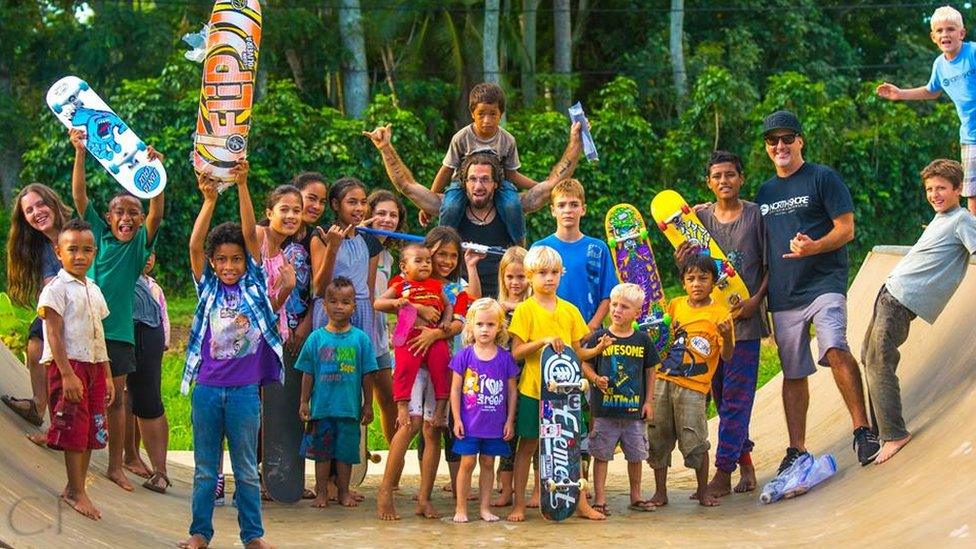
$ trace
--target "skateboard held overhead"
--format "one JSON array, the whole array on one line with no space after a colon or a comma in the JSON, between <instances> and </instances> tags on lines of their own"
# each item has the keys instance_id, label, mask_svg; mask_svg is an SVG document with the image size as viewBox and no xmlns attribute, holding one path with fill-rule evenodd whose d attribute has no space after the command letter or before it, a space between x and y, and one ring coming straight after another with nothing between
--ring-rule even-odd
<instances>
[{"instance_id":1,"label":"skateboard held overhead","mask_svg":"<svg viewBox=\"0 0 976 549\"><path fill-rule=\"evenodd\" d=\"M605 229L608 243L612 251L618 279L622 282L633 283L641 287L645 293L642 309L637 321L637 329L646 330L660 355L670 344L671 332L669 328L670 318L665 312L666 301L661 281L645 223L641 214L633 205L622 203L610 208L605 217Z\"/></svg>"},{"instance_id":2,"label":"skateboard held overhead","mask_svg":"<svg viewBox=\"0 0 976 549\"><path fill-rule=\"evenodd\" d=\"M148 158L147 145L90 87L86 82L75 76L66 76L53 84L46 94L46 102L60 122L69 129L83 129L86 134L86 148L98 161L128 192L142 199L149 199L162 192L166 184L166 172L160 160Z\"/></svg>"},{"instance_id":3,"label":"skateboard held overhead","mask_svg":"<svg viewBox=\"0 0 976 549\"><path fill-rule=\"evenodd\" d=\"M702 253L710 256L716 262L718 277L711 297L717 302L731 308L750 297L749 291L725 254L711 236L694 211L678 193L672 190L663 190L654 197L651 204L651 214L658 226L676 249L687 240Z\"/></svg>"},{"instance_id":4,"label":"skateboard held overhead","mask_svg":"<svg viewBox=\"0 0 976 549\"><path fill-rule=\"evenodd\" d=\"M222 182L221 190L233 185L234 178L230 171L239 160L246 157L261 35L261 8L258 0L216 0L209 23L196 129L194 137L193 162L196 174L207 172Z\"/></svg>"},{"instance_id":5,"label":"skateboard held overhead","mask_svg":"<svg viewBox=\"0 0 976 549\"><path fill-rule=\"evenodd\" d=\"M541 361L542 374L540 400L539 471L541 487L545 492L541 497L540 510L547 520L560 521L570 517L575 513L582 491L586 486L586 480L581 478L582 395L588 388L588 383L582 376L581 366L573 350L567 346L562 353L556 353L549 345L542 350Z\"/></svg>"}]
</instances>

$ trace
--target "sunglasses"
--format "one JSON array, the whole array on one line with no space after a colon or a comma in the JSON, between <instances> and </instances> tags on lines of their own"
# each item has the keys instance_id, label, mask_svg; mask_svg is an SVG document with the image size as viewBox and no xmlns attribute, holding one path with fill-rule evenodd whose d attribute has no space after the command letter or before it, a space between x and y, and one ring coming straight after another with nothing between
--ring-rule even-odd
<instances>
[{"instance_id":1,"label":"sunglasses","mask_svg":"<svg viewBox=\"0 0 976 549\"><path fill-rule=\"evenodd\" d=\"M776 136L764 136L764 140L767 146L777 146L780 141L787 145L792 145L796 140L799 135L794 133L792 134L788 134Z\"/></svg>"}]
</instances>

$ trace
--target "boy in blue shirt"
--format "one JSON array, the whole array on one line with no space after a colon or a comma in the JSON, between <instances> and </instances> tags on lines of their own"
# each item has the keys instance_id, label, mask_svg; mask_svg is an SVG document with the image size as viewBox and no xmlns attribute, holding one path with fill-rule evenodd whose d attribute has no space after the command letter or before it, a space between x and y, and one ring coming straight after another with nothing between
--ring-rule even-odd
<instances>
[{"instance_id":1,"label":"boy in blue shirt","mask_svg":"<svg viewBox=\"0 0 976 549\"><path fill-rule=\"evenodd\" d=\"M965 30L961 13L950 6L942 6L935 10L931 18L931 38L943 54L934 61L930 81L924 86L904 90L886 82L878 86L876 91L880 97L891 100L931 100L939 98L944 91L955 104L960 121L961 159L965 174L960 196L968 197L968 209L976 215L976 43L964 42Z\"/></svg>"},{"instance_id":2,"label":"boy in blue shirt","mask_svg":"<svg viewBox=\"0 0 976 549\"><path fill-rule=\"evenodd\" d=\"M360 463L361 425L368 425L373 419L372 397L373 391L373 375L378 368L372 343L368 335L351 324L350 319L356 307L355 289L351 280L342 276L334 278L326 289L323 303L329 320L327 325L312 332L307 339L294 367L303 373L299 416L308 423L300 452L307 458L315 461L316 497L311 506L322 508L329 506L327 485L334 462L336 474L339 504L353 508L359 504L349 489L352 465Z\"/></svg>"}]
</instances>

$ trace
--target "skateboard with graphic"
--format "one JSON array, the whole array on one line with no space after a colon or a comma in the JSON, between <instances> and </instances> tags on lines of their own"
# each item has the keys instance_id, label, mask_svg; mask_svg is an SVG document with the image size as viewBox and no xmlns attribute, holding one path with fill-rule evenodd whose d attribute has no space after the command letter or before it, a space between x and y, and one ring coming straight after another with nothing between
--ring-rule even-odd
<instances>
[{"instance_id":1,"label":"skateboard with graphic","mask_svg":"<svg viewBox=\"0 0 976 549\"><path fill-rule=\"evenodd\" d=\"M163 191L167 182L166 172L160 160L148 158L147 145L90 87L88 83L75 76L65 76L53 84L46 94L46 102L59 121L69 129L83 129L86 134L85 144L88 151L128 192L142 199L150 199Z\"/></svg>"},{"instance_id":2,"label":"skateboard with graphic","mask_svg":"<svg viewBox=\"0 0 976 549\"><path fill-rule=\"evenodd\" d=\"M678 193L672 190L663 190L654 197L651 204L651 214L660 229L675 248L688 241L702 253L710 256L716 263L719 276L712 293L712 297L717 303L721 303L730 308L748 299L750 294L742 279L735 270L732 264L704 226L694 211Z\"/></svg>"},{"instance_id":3,"label":"skateboard with graphic","mask_svg":"<svg viewBox=\"0 0 976 549\"><path fill-rule=\"evenodd\" d=\"M665 312L666 302L658 270L645 223L641 214L632 204L621 203L610 208L605 217L605 229L608 243L613 253L615 267L618 278L621 282L634 283L644 290L645 296L641 311L637 321L636 329L645 330L651 338L659 354L663 353L670 342L670 318Z\"/></svg>"},{"instance_id":4,"label":"skateboard with graphic","mask_svg":"<svg viewBox=\"0 0 976 549\"><path fill-rule=\"evenodd\" d=\"M587 380L583 378L580 363L573 349L567 346L562 353L556 353L548 344L541 354L540 430L539 435L539 473L542 492L540 507L543 516L548 520L561 521L573 516L587 481L581 477L582 412L581 407L583 395L588 389Z\"/></svg>"},{"instance_id":5,"label":"skateboard with graphic","mask_svg":"<svg viewBox=\"0 0 976 549\"><path fill-rule=\"evenodd\" d=\"M199 174L206 172L221 182L218 189L223 190L235 183L231 170L238 161L246 157L261 35L261 8L258 0L216 0L209 23L197 120L192 158L195 172Z\"/></svg>"},{"instance_id":6,"label":"skateboard with graphic","mask_svg":"<svg viewBox=\"0 0 976 549\"><path fill-rule=\"evenodd\" d=\"M380 455L369 451L367 442L368 434L366 425L361 425L360 446L359 444L360 463L352 465L350 482L350 486L359 486L364 482L369 463L379 463L381 459Z\"/></svg>"},{"instance_id":7,"label":"skateboard with graphic","mask_svg":"<svg viewBox=\"0 0 976 549\"><path fill-rule=\"evenodd\" d=\"M285 503L296 503L301 499L305 481L305 459L300 452L305 426L298 414L301 392L302 372L294 369L294 358L287 360L283 372L285 384L273 383L266 385L262 388L262 461L261 465L263 481L268 494L274 501Z\"/></svg>"}]
</instances>

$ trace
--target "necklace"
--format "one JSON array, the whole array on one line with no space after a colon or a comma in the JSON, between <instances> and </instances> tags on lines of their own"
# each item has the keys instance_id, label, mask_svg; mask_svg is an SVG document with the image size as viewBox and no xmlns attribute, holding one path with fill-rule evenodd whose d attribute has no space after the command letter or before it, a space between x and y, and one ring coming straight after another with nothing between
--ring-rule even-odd
<instances>
[{"instance_id":1,"label":"necklace","mask_svg":"<svg viewBox=\"0 0 976 549\"><path fill-rule=\"evenodd\" d=\"M484 216L478 216L469 205L467 209L470 216L475 223L479 225L484 225L488 224L488 220L494 214L495 210L493 205Z\"/></svg>"}]
</instances>

